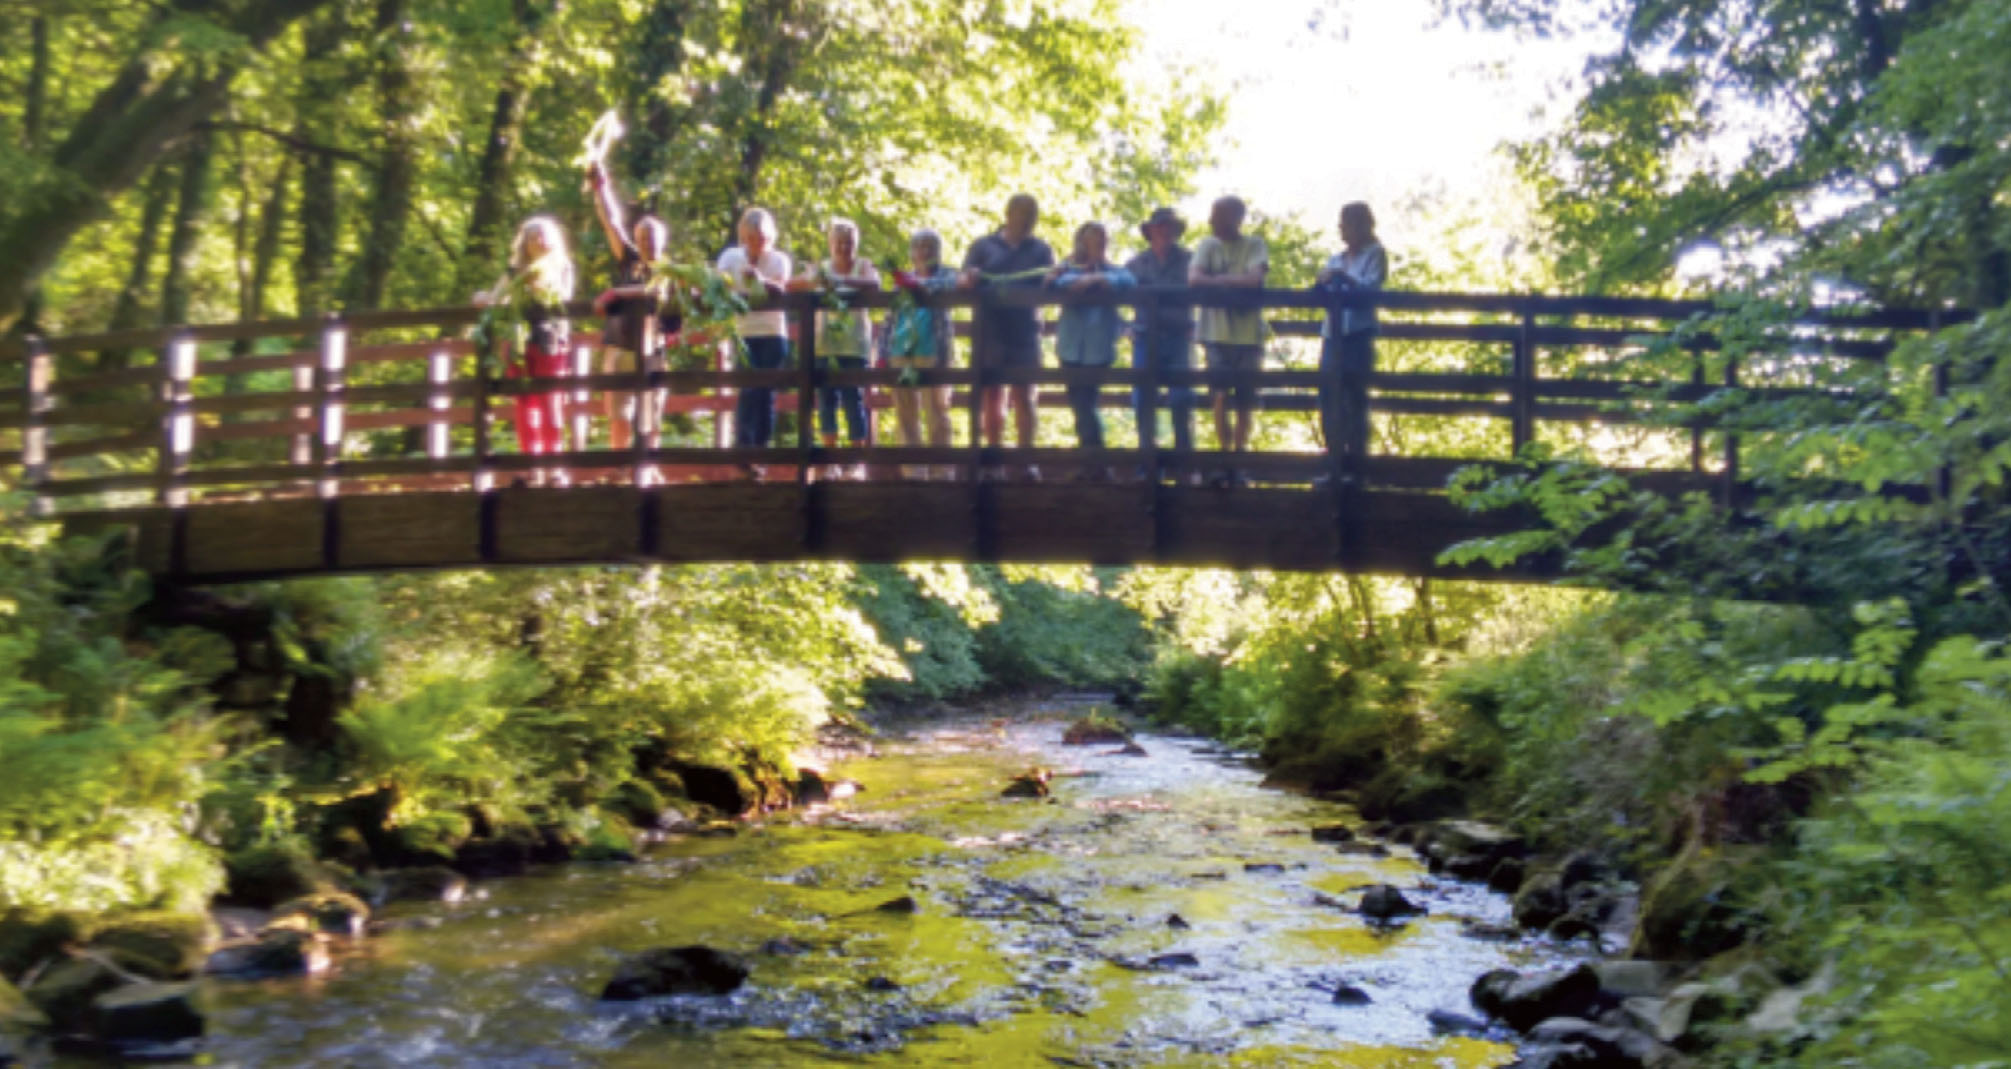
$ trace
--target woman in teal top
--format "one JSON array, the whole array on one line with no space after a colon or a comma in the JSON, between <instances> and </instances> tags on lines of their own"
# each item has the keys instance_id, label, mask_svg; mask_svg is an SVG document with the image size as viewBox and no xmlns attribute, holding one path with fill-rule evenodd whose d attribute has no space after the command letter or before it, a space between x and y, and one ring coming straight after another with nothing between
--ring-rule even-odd
<instances>
[{"instance_id":1,"label":"woman in teal top","mask_svg":"<svg viewBox=\"0 0 2011 1069\"><path fill-rule=\"evenodd\" d=\"M1061 366L1107 368L1115 364L1117 344L1125 326L1121 307L1108 304L1084 304L1065 307L1057 326L1057 355ZM1107 260L1108 233L1102 223L1090 222L1077 229L1072 255L1048 274L1048 286L1080 294L1101 289L1127 289L1136 286L1134 275ZM1101 449L1105 445L1099 410L1099 385L1070 383L1067 388L1079 443L1085 449Z\"/></svg>"},{"instance_id":2,"label":"woman in teal top","mask_svg":"<svg viewBox=\"0 0 2011 1069\"><path fill-rule=\"evenodd\" d=\"M942 239L934 229L916 230L910 241L910 270L893 272L895 285L909 296L890 307L878 336L882 363L906 372L945 368L950 366L954 336L949 310L926 303L931 296L954 288L958 275L942 263ZM927 446L944 447L950 445L949 386L938 384L912 386L903 384L892 391L903 446L921 446L923 423L926 415ZM955 469L945 464L929 474L947 475Z\"/></svg>"}]
</instances>

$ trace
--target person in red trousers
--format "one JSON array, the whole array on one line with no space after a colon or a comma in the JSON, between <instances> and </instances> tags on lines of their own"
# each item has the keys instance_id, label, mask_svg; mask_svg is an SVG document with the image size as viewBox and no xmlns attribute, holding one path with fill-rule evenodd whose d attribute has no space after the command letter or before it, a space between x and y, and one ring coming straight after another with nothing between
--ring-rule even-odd
<instances>
[{"instance_id":1,"label":"person in red trousers","mask_svg":"<svg viewBox=\"0 0 2011 1069\"><path fill-rule=\"evenodd\" d=\"M525 333L522 361L510 361L508 377L554 378L569 374L567 304L572 298L575 284L574 269L558 220L541 214L524 221L513 242L509 270L493 289L476 295L476 304L515 304L521 312ZM562 393L554 389L518 395L515 402L515 419L520 451L529 455L549 455L562 451L564 443ZM539 469L531 474L536 484L570 485L568 473L562 469Z\"/></svg>"}]
</instances>

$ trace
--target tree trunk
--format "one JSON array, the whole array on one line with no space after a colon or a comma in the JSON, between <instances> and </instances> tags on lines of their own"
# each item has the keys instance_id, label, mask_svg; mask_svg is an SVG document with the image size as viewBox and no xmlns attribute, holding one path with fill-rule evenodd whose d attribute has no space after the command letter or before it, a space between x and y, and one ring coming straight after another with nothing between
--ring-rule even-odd
<instances>
[{"instance_id":1,"label":"tree trunk","mask_svg":"<svg viewBox=\"0 0 2011 1069\"><path fill-rule=\"evenodd\" d=\"M347 306L355 310L381 307L411 214L416 150L415 125L417 114L411 76L411 33L405 18L405 0L378 0L372 38L377 56L376 83L380 121L381 151L370 228L347 287Z\"/></svg>"},{"instance_id":2,"label":"tree trunk","mask_svg":"<svg viewBox=\"0 0 2011 1069\"><path fill-rule=\"evenodd\" d=\"M512 7L517 29L493 104L489 133L479 167L463 252L450 302L465 301L473 291L487 284L499 270L508 224L509 184L520 145L522 127L531 95L532 77L542 53L541 31L557 9L532 0L513 0Z\"/></svg>"},{"instance_id":3,"label":"tree trunk","mask_svg":"<svg viewBox=\"0 0 2011 1069\"><path fill-rule=\"evenodd\" d=\"M214 189L211 176L215 145L213 133L199 127L190 136L181 155L177 207L170 229L167 249L168 263L161 290L159 322L166 327L189 323L190 305L190 275L196 263L201 229L208 215Z\"/></svg>"},{"instance_id":4,"label":"tree trunk","mask_svg":"<svg viewBox=\"0 0 2011 1069\"><path fill-rule=\"evenodd\" d=\"M218 20L247 46L231 52L229 60L179 59L157 50L152 38L129 58L74 122L47 161L50 165L21 187L12 205L0 206L0 278L0 333L12 329L25 310L30 292L80 230L105 215L111 199L137 183L168 147L215 111L225 98L239 64L293 22L330 0L252 0L229 8L235 17ZM33 212L18 211L18 204L35 204Z\"/></svg>"},{"instance_id":5,"label":"tree trunk","mask_svg":"<svg viewBox=\"0 0 2011 1069\"><path fill-rule=\"evenodd\" d=\"M767 42L767 52L760 58L761 80L754 107L744 126L739 165L734 181L729 234L733 231L741 213L755 204L761 174L773 136L772 121L776 104L800 64L800 47L808 32L798 24L801 11L801 0L771 0L763 4L750 4L744 11L741 40Z\"/></svg>"},{"instance_id":6,"label":"tree trunk","mask_svg":"<svg viewBox=\"0 0 2011 1069\"><path fill-rule=\"evenodd\" d=\"M337 195L338 159L327 153L308 154L303 165L298 212L301 238L295 273L297 314L308 319L328 310L333 300L335 254L340 237ZM333 69L346 29L339 7L308 23L304 32L301 90L297 105L299 135L303 141L330 145L336 142L337 106L343 81Z\"/></svg>"},{"instance_id":7,"label":"tree trunk","mask_svg":"<svg viewBox=\"0 0 2011 1069\"><path fill-rule=\"evenodd\" d=\"M107 329L126 330L141 326L147 305L145 295L148 291L160 231L175 189L175 171L164 164L155 168L146 185L139 229L133 247L133 256L125 283L117 296ZM126 349L108 350L100 352L98 367L101 371L122 370L130 365L131 351Z\"/></svg>"},{"instance_id":8,"label":"tree trunk","mask_svg":"<svg viewBox=\"0 0 2011 1069\"><path fill-rule=\"evenodd\" d=\"M667 169L671 147L680 124L680 111L657 90L665 79L681 72L684 66L686 29L696 9L695 0L655 0L626 52L634 58L635 79L627 93L626 114L643 116L636 130L630 132L623 149L628 171L647 187L655 184ZM645 204L646 210L655 210L654 204Z\"/></svg>"},{"instance_id":9,"label":"tree trunk","mask_svg":"<svg viewBox=\"0 0 2011 1069\"><path fill-rule=\"evenodd\" d=\"M243 320L254 321L265 317L272 269L276 261L286 212L286 199L292 171L292 159L286 156L272 182L271 188L261 210L257 232L251 247L250 266L240 297L240 315ZM224 390L230 394L246 392L246 375L226 376ZM232 343L233 356L247 356L252 352L252 338Z\"/></svg>"},{"instance_id":10,"label":"tree trunk","mask_svg":"<svg viewBox=\"0 0 2011 1069\"><path fill-rule=\"evenodd\" d=\"M30 154L42 152L48 123L48 91L52 27L50 14L38 12L31 21L31 67L24 97L22 145Z\"/></svg>"}]
</instances>

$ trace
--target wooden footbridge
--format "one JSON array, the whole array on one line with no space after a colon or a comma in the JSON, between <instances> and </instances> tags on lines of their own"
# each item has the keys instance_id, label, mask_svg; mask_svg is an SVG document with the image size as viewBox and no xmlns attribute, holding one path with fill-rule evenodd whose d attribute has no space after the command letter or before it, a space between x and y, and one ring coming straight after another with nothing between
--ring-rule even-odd
<instances>
[{"instance_id":1,"label":"wooden footbridge","mask_svg":"<svg viewBox=\"0 0 2011 1069\"><path fill-rule=\"evenodd\" d=\"M952 390L962 446L823 449L812 429L815 391L834 385L865 386L882 409L897 372L826 370L814 354L816 295L786 297L799 342L790 369L591 373L599 324L587 307L573 310L578 376L530 381L485 373L466 334L477 310L458 308L32 339L0 357L0 465L33 510L76 530L129 528L138 565L166 580L208 582L357 571L614 562L939 560L1189 565L1527 579L1543 571L1461 573L1437 561L1446 546L1521 526L1513 517L1461 511L1442 490L1453 470L1542 440L1587 446L1649 488L1740 502L1739 433L1713 422L1702 402L1722 395L1839 397L1853 365L1882 357L1900 335L1937 325L1929 312L1810 315L1761 346L1723 346L1682 326L1711 308L1699 303L1605 298L1403 293L1338 298L1301 291L1209 291L1169 288L1082 297L1030 289L944 296L962 335L998 306L1112 301L1146 308L1171 303L1264 307L1279 341L1265 371L1248 374L1261 392L1258 441L1300 443L1241 455L1157 447L989 449L976 442L981 390L1005 384L1037 387L1049 440L1072 440L1061 387L1097 382L1105 409L1129 411L1138 388L1153 420L1173 387L1198 389L1197 438L1212 441L1206 399L1245 376L1132 370L950 368L921 375L923 386ZM1338 306L1375 303L1384 321L1372 405L1379 431L1370 457L1355 464L1320 452L1314 431L1321 392L1338 390L1338 378L1316 370L1319 315ZM573 403L568 452L538 458L511 451L505 403L516 394L559 389ZM666 390L678 445L606 447L597 394ZM735 390L778 389L786 436L775 448L727 448ZM1436 418L1436 455L1410 455L1419 416ZM565 469L571 486L524 486L544 469ZM1234 465L1250 483L1216 487L1212 477ZM884 308L885 294L855 302Z\"/></svg>"}]
</instances>

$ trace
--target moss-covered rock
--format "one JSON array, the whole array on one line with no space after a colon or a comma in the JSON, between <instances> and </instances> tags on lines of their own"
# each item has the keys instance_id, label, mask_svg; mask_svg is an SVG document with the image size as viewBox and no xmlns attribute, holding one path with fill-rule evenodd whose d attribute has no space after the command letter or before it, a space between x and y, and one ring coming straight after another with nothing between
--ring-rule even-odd
<instances>
[{"instance_id":1,"label":"moss-covered rock","mask_svg":"<svg viewBox=\"0 0 2011 1069\"><path fill-rule=\"evenodd\" d=\"M426 814L397 826L393 833L395 845L393 860L400 864L445 864L451 862L460 850L475 837L475 821L466 812L446 811Z\"/></svg>"},{"instance_id":2,"label":"moss-covered rock","mask_svg":"<svg viewBox=\"0 0 2011 1069\"><path fill-rule=\"evenodd\" d=\"M324 936L311 932L289 929L270 929L247 941L223 947L211 954L204 967L206 974L233 979L248 979L315 974L325 970L329 963Z\"/></svg>"},{"instance_id":3,"label":"moss-covered rock","mask_svg":"<svg viewBox=\"0 0 2011 1069\"><path fill-rule=\"evenodd\" d=\"M9 980L0 977L0 1035L10 1032L44 1028L49 1024L46 1016Z\"/></svg>"},{"instance_id":4,"label":"moss-covered rock","mask_svg":"<svg viewBox=\"0 0 2011 1069\"><path fill-rule=\"evenodd\" d=\"M91 957L68 957L43 970L23 993L30 1003L48 1019L54 1029L66 1032L86 1032L93 1023L93 1003L98 996L127 982L127 978L107 962Z\"/></svg>"},{"instance_id":5,"label":"moss-covered rock","mask_svg":"<svg viewBox=\"0 0 2011 1069\"><path fill-rule=\"evenodd\" d=\"M200 967L218 936L217 928L208 915L160 911L127 915L108 921L91 935L87 948L105 956L126 971L155 980L177 980L193 975Z\"/></svg>"},{"instance_id":6,"label":"moss-covered rock","mask_svg":"<svg viewBox=\"0 0 2011 1069\"><path fill-rule=\"evenodd\" d=\"M287 843L252 847L227 855L225 861L228 882L224 899L231 904L267 909L283 902L337 886L339 875L298 846Z\"/></svg>"},{"instance_id":7,"label":"moss-covered rock","mask_svg":"<svg viewBox=\"0 0 2011 1069\"><path fill-rule=\"evenodd\" d=\"M353 937L362 936L370 918L370 908L356 895L344 891L326 890L282 903L275 910L270 929L290 929Z\"/></svg>"},{"instance_id":8,"label":"moss-covered rock","mask_svg":"<svg viewBox=\"0 0 2011 1069\"><path fill-rule=\"evenodd\" d=\"M35 966L62 954L67 946L80 944L85 937L87 926L85 919L76 914L13 907L0 916L0 978L18 981Z\"/></svg>"},{"instance_id":9,"label":"moss-covered rock","mask_svg":"<svg viewBox=\"0 0 2011 1069\"><path fill-rule=\"evenodd\" d=\"M1646 884L1629 952L1631 956L1662 960L1697 960L1725 952L1744 943L1750 933L1749 919L1738 903L1736 886L1758 855L1750 848L1699 849L1681 854Z\"/></svg>"},{"instance_id":10,"label":"moss-covered rock","mask_svg":"<svg viewBox=\"0 0 2011 1069\"><path fill-rule=\"evenodd\" d=\"M119 987L98 996L92 1006L92 1030L96 1038L113 1044L170 1042L204 1035L206 1019L196 1005L196 985L192 983L168 983L150 982Z\"/></svg>"},{"instance_id":11,"label":"moss-covered rock","mask_svg":"<svg viewBox=\"0 0 2011 1069\"><path fill-rule=\"evenodd\" d=\"M670 803L656 787L646 780L631 778L620 784L605 801L604 807L617 814L630 824L640 828L655 828L661 826L666 813L671 811Z\"/></svg>"}]
</instances>

